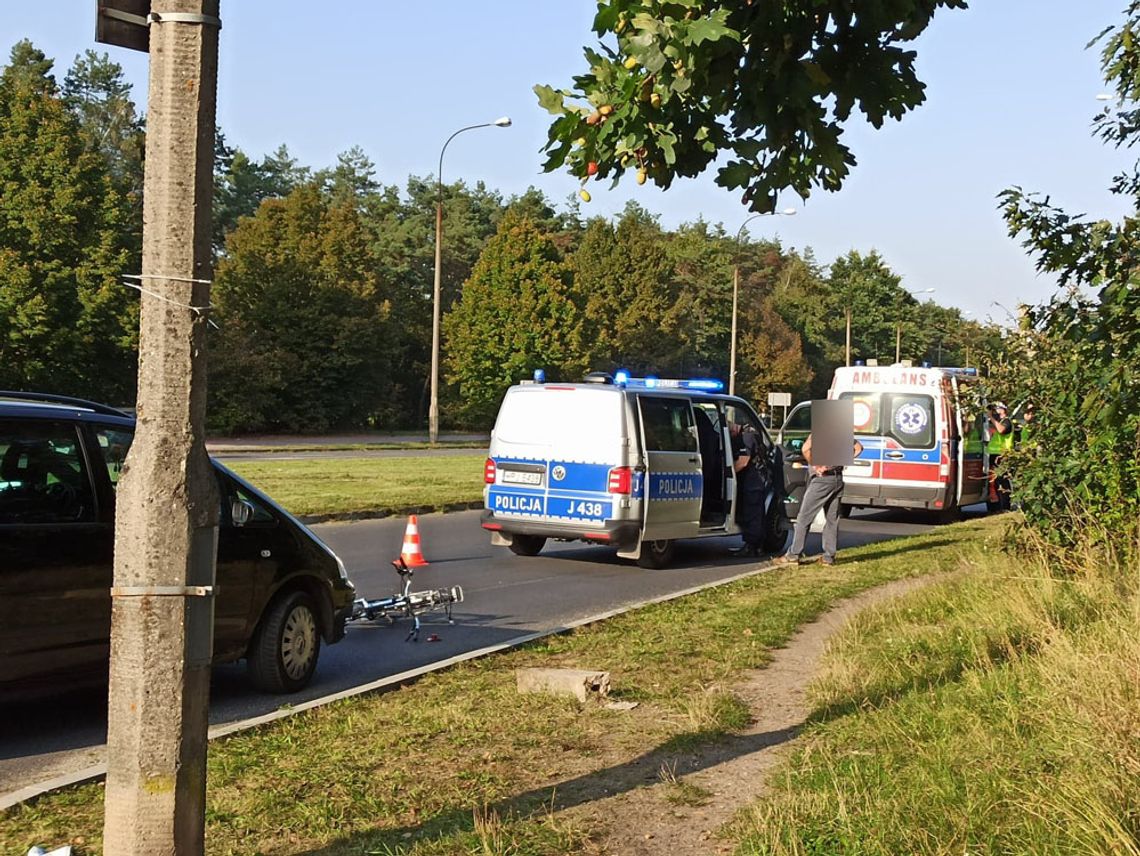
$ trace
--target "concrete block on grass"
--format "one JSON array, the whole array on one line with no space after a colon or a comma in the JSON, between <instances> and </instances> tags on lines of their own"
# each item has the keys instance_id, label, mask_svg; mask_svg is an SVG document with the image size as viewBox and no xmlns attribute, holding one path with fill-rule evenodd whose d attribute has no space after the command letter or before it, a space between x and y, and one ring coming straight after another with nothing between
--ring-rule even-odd
<instances>
[{"instance_id":1,"label":"concrete block on grass","mask_svg":"<svg viewBox=\"0 0 1140 856\"><path fill-rule=\"evenodd\" d=\"M521 693L541 693L573 696L583 703L589 698L603 698L608 695L610 684L609 673L604 671L540 668L526 668L516 670L517 690Z\"/></svg>"}]
</instances>

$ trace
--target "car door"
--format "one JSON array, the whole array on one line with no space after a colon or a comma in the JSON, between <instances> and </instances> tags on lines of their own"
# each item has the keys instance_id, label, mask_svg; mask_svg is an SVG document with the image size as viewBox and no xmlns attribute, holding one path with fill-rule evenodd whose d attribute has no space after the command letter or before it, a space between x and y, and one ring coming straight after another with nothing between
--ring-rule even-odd
<instances>
[{"instance_id":1,"label":"car door","mask_svg":"<svg viewBox=\"0 0 1140 856\"><path fill-rule=\"evenodd\" d=\"M809 472L802 450L804 444L811 431L811 401L806 401L798 404L790 411L778 435L783 457L784 499L786 513L790 520L796 518L806 488Z\"/></svg>"},{"instance_id":2,"label":"car door","mask_svg":"<svg viewBox=\"0 0 1140 856\"><path fill-rule=\"evenodd\" d=\"M225 473L216 470L222 499L215 584L216 589L214 639L215 660L225 660L240 657L245 651L264 602L268 597L279 568L292 548L276 515Z\"/></svg>"},{"instance_id":3,"label":"car door","mask_svg":"<svg viewBox=\"0 0 1140 856\"><path fill-rule=\"evenodd\" d=\"M641 394L638 399L643 448L645 452L646 488L644 540L673 539L695 536L699 531L703 481L695 421L690 402L687 398Z\"/></svg>"},{"instance_id":4,"label":"car door","mask_svg":"<svg viewBox=\"0 0 1140 856\"><path fill-rule=\"evenodd\" d=\"M17 682L22 690L56 685L70 676L94 677L105 673L109 652L110 600L113 554L113 523L107 507L99 502L92 480L92 470L79 428L73 422L36 419L0 419L0 685Z\"/></svg>"}]
</instances>

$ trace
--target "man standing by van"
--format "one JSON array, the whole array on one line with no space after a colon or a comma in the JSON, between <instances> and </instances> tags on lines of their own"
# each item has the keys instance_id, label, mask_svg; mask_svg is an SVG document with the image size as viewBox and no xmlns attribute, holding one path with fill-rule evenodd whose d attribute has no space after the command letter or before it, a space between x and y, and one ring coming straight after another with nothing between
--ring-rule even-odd
<instances>
[{"instance_id":1,"label":"man standing by van","mask_svg":"<svg viewBox=\"0 0 1140 856\"><path fill-rule=\"evenodd\" d=\"M825 524L822 537L823 551L820 562L825 565L833 565L836 558L840 512L840 501L843 491L843 466L814 465L812 458L812 435L809 434L802 448L802 453L811 471L809 479L796 520L792 545L788 552L774 561L776 565L799 564L809 528L821 509L825 514ZM857 458L864 449L859 440L854 440L853 457Z\"/></svg>"}]
</instances>

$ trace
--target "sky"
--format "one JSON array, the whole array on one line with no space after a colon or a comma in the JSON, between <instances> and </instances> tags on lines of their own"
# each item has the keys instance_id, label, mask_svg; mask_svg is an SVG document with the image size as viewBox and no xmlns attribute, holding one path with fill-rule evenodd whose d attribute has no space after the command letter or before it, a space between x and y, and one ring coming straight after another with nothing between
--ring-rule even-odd
<instances>
[{"instance_id":1,"label":"sky","mask_svg":"<svg viewBox=\"0 0 1140 856\"><path fill-rule=\"evenodd\" d=\"M780 207L796 207L796 216L755 219L747 229L754 238L778 238L786 248L810 249L822 265L851 250L877 250L910 291L935 290L919 298L962 309L975 320L1008 324L1016 304L1045 302L1056 290L1055 278L1035 272L1034 260L1006 231L995 196L1010 185L1046 193L1067 212L1118 220L1128 207L1105 189L1130 158L1092 138L1090 126L1105 87L1099 71L1099 50L1085 47L1104 27L1121 22L1126 0L972 0L969 10L942 10L916 44L919 77L928 84L926 104L878 131L856 119L845 134L859 162L840 192L781 196ZM581 47L594 43L590 25L597 6L586 0L456 0L300 2L293 0L223 0L217 120L228 141L257 159L284 143L303 165L318 168L334 164L338 153L359 145L376 164L378 181L403 187L409 175L435 175L444 141L457 129L509 115L511 128L480 128L455 137L445 152L443 179L482 182L509 197L534 185L562 208L580 185L569 173L541 173L549 115L539 107L531 89L537 82L562 87L585 68ZM141 107L146 97L147 55L94 43L96 0L0 0L0 51L26 37L55 61L60 81L76 56L89 48L107 52L122 65ZM718 188L711 169L695 179L680 179L666 192L628 179L611 192L608 181L591 185L592 202L581 207L583 215L613 216L634 198L670 228L702 218L734 235L749 215L737 193Z\"/></svg>"}]
</instances>

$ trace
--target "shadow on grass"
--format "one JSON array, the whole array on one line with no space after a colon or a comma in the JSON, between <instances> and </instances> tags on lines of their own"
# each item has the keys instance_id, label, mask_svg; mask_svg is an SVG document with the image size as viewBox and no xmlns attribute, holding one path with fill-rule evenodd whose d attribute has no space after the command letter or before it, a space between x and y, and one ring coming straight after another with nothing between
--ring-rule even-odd
<instances>
[{"instance_id":1,"label":"shadow on grass","mask_svg":"<svg viewBox=\"0 0 1140 856\"><path fill-rule=\"evenodd\" d=\"M947 538L924 539L913 543L897 543L893 541L882 542L883 546L878 549L866 550L859 546L859 553L853 555L842 550L838 554L838 561L840 565L886 558L916 551L926 551L932 548L945 546L957 543L955 539ZM857 548L848 548L852 550Z\"/></svg>"},{"instance_id":2,"label":"shadow on grass","mask_svg":"<svg viewBox=\"0 0 1140 856\"><path fill-rule=\"evenodd\" d=\"M479 809L485 813L493 811L505 819L523 820L544 818L552 809L556 811L590 803L656 783L663 765L685 775L740 757L786 743L798 734L799 726L759 734L735 735L712 734L675 736L652 750L625 763L534 789ZM365 853L394 854L405 852L419 842L472 833L474 829L473 806L449 809L426 820L422 824L361 832L339 839L317 849L304 852L303 856L346 856ZM691 754L700 742L701 754Z\"/></svg>"}]
</instances>

